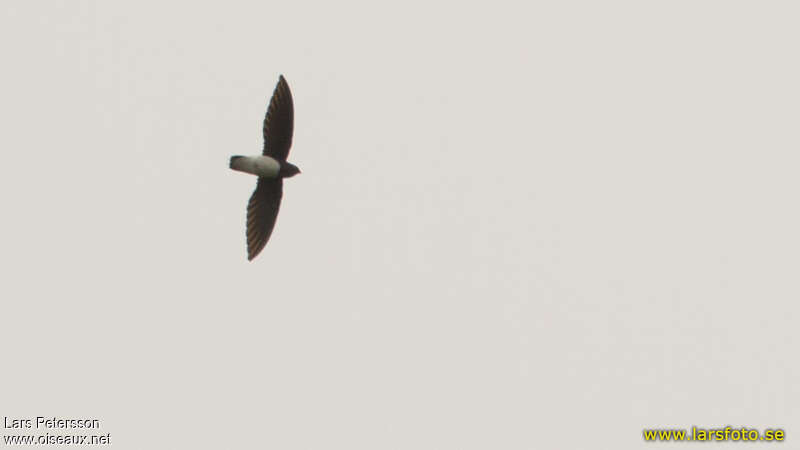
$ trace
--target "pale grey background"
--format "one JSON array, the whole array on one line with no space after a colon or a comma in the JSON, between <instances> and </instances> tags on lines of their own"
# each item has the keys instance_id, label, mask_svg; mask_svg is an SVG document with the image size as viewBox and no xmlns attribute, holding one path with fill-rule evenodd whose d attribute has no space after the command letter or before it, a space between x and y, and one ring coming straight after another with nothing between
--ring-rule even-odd
<instances>
[{"instance_id":1,"label":"pale grey background","mask_svg":"<svg viewBox=\"0 0 800 450\"><path fill-rule=\"evenodd\" d=\"M254 3L6 1L0 3L2 155L0 165L2 300L0 395L3 416L84 416L100 418L116 449L570 449L678 447L688 444L644 444L642 427L785 426L790 446L798 429L800 216L798 212L800 120L799 8L795 2L675 1L429 3L284 2ZM227 169L230 154L260 152L264 107L281 72L294 90L297 123L291 158L304 172L286 183L283 207L272 240L256 262L246 262L243 217L255 179ZM714 448L749 448L740 442Z\"/></svg>"}]
</instances>

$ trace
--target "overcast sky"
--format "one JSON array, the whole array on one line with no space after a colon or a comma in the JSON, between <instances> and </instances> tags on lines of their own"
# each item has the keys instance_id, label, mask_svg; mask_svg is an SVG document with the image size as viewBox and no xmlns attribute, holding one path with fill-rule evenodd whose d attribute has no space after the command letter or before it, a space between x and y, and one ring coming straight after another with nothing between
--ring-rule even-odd
<instances>
[{"instance_id":1,"label":"overcast sky","mask_svg":"<svg viewBox=\"0 0 800 450\"><path fill-rule=\"evenodd\" d=\"M788 446L799 431L800 233L798 13L796 2L672 1L466 2L116 2L7 0L0 3L0 132L1 274L0 416L98 417L116 449L631 449L688 445L644 443L642 428L739 426L786 429ZM256 179L227 169L229 155L260 153L262 116L280 73L286 77L295 96L295 136L290 158L304 173L285 182L283 206L270 242L255 262L246 260L245 211ZM746 443L725 443L714 448L750 448Z\"/></svg>"}]
</instances>

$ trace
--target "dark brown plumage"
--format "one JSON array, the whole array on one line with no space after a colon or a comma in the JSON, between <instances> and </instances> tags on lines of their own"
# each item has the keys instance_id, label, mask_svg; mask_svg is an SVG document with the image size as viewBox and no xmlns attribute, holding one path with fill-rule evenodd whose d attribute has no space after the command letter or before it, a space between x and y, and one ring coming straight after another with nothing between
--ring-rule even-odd
<instances>
[{"instance_id":1,"label":"dark brown plumage","mask_svg":"<svg viewBox=\"0 0 800 450\"><path fill-rule=\"evenodd\" d=\"M292 96L288 84L283 76L281 75L273 93L264 121L263 126L264 146L263 155L272 157L280 161L286 161L288 156L292 141L293 129L293 119L294 113Z\"/></svg>"},{"instance_id":2,"label":"dark brown plumage","mask_svg":"<svg viewBox=\"0 0 800 450\"><path fill-rule=\"evenodd\" d=\"M250 198L247 209L247 223L246 232L247 240L248 260L254 259L263 249L267 243L274 229L282 198L283 178L299 173L299 169L286 161L292 142L294 110L292 96L286 80L281 75L272 95L263 125L264 146L263 155L275 159L280 165L280 170L276 178L259 177L256 188Z\"/></svg>"},{"instance_id":3,"label":"dark brown plumage","mask_svg":"<svg viewBox=\"0 0 800 450\"><path fill-rule=\"evenodd\" d=\"M259 178L256 188L250 198L247 209L247 240L248 260L252 260L263 250L271 235L275 225L281 202L283 182L281 178L273 179Z\"/></svg>"}]
</instances>

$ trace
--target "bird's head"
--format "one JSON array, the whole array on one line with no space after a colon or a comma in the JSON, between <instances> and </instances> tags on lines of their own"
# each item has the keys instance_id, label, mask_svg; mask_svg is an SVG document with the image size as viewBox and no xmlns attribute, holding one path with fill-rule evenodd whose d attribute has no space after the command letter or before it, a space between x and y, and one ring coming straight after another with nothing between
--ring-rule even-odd
<instances>
[{"instance_id":1,"label":"bird's head","mask_svg":"<svg viewBox=\"0 0 800 450\"><path fill-rule=\"evenodd\" d=\"M299 173L301 173L300 169L296 166L290 163L286 162L281 162L279 174L280 178L288 178L293 176Z\"/></svg>"}]
</instances>

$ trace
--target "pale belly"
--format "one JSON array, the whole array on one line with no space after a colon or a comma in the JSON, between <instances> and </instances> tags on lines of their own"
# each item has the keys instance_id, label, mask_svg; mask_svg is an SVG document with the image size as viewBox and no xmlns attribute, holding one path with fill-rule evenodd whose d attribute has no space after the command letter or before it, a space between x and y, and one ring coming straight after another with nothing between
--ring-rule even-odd
<instances>
[{"instance_id":1,"label":"pale belly","mask_svg":"<svg viewBox=\"0 0 800 450\"><path fill-rule=\"evenodd\" d=\"M267 178L276 178L280 170L280 164L274 159L268 156L258 155L253 156L241 156L232 158L230 165L231 169Z\"/></svg>"}]
</instances>

